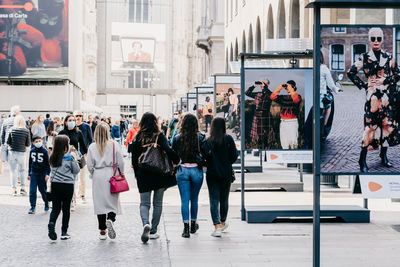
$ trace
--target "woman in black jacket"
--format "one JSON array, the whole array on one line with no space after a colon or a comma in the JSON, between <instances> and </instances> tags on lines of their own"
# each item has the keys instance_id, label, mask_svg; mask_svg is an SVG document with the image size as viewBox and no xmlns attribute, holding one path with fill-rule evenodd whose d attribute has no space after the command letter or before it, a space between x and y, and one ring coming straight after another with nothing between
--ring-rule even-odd
<instances>
[{"instance_id":1,"label":"woman in black jacket","mask_svg":"<svg viewBox=\"0 0 400 267\"><path fill-rule=\"evenodd\" d=\"M205 141L205 136L199 133L198 126L198 120L193 114L186 114L182 120L179 131L179 135L174 137L172 147L175 152L177 152L182 161L177 171L176 178L178 185L181 198L181 210L184 227L182 237L189 238L191 233L195 233L199 227L197 223L198 203L198 196L203 183L203 167L204 163L202 157L206 152L204 151ZM189 218L191 222L190 229L189 228ZM189 201L190 203L190 213L189 210Z\"/></svg>"},{"instance_id":2,"label":"woman in black jacket","mask_svg":"<svg viewBox=\"0 0 400 267\"><path fill-rule=\"evenodd\" d=\"M211 127L210 136L207 140L210 152L207 156L207 168L206 179L209 191L210 205L210 209L213 222L215 229L211 236L218 237L222 237L222 232L229 226L226 222L229 204L228 203L231 183L233 182L234 176L232 165L237 159L238 153L236 146L232 137L226 134L226 128L224 118L215 118L212 122Z\"/></svg>"},{"instance_id":3,"label":"woman in black jacket","mask_svg":"<svg viewBox=\"0 0 400 267\"><path fill-rule=\"evenodd\" d=\"M59 135L65 135L69 137L70 141L70 145L74 147L76 152L79 150L83 158L87 153L87 149L82 132L81 132L76 124L76 119L74 115L67 115L64 120L64 129L60 131ZM73 197L71 205L71 210L73 211L75 210L76 202L76 191L78 191L79 190L74 190Z\"/></svg>"},{"instance_id":4,"label":"woman in black jacket","mask_svg":"<svg viewBox=\"0 0 400 267\"><path fill-rule=\"evenodd\" d=\"M71 115L67 115L64 120L64 129L60 131L59 135L66 135L69 137L70 141L70 145L75 147L76 150L80 149L79 150L82 155L85 155L87 152L87 148L85 144L83 135L82 133L76 125L76 121L75 116Z\"/></svg>"},{"instance_id":5,"label":"woman in black jacket","mask_svg":"<svg viewBox=\"0 0 400 267\"><path fill-rule=\"evenodd\" d=\"M139 126L139 130L134 140L131 145L130 151L132 151L132 164L135 174L140 195L140 213L143 225L143 232L141 238L142 242L146 243L149 238L154 239L158 238L157 229L162 211L162 204L164 191L170 187L176 185L176 180L174 176L166 176L158 175L141 168L139 165L139 158L142 153L146 151L147 147L146 145L156 142L162 149L175 164L179 163L179 156L171 149L165 136L160 130L155 115L149 112L148 112L143 115ZM153 190L153 213L151 225L149 219L149 213L151 202L151 193Z\"/></svg>"}]
</instances>

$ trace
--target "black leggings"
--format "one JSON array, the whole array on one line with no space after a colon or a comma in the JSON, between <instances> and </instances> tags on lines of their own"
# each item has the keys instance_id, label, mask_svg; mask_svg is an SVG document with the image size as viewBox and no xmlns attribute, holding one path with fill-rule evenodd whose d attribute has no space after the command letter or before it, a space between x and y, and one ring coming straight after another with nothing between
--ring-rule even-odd
<instances>
[{"instance_id":1,"label":"black leggings","mask_svg":"<svg viewBox=\"0 0 400 267\"><path fill-rule=\"evenodd\" d=\"M50 222L56 223L58 217L62 209L63 214L62 219L62 229L61 227L62 232L67 232L70 216L70 207L73 194L74 190L74 184L59 183L53 182L51 184L51 192L53 204L52 207L52 211L50 214Z\"/></svg>"},{"instance_id":2,"label":"black leggings","mask_svg":"<svg viewBox=\"0 0 400 267\"><path fill-rule=\"evenodd\" d=\"M106 224L106 220L110 219L113 222L115 222L116 214L114 212L110 212L106 215L107 214L101 214L97 215L98 220L99 230L105 230L107 229Z\"/></svg>"}]
</instances>

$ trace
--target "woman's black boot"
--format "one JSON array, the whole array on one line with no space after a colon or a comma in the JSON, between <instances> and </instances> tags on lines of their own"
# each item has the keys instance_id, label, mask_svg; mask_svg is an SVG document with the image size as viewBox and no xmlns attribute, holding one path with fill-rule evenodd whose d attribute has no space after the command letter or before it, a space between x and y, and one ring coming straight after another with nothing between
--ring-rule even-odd
<instances>
[{"instance_id":1,"label":"woman's black boot","mask_svg":"<svg viewBox=\"0 0 400 267\"><path fill-rule=\"evenodd\" d=\"M387 157L387 152L388 148L386 147L382 147L380 152L381 162L383 166L387 167L391 167L393 166L389 161Z\"/></svg>"},{"instance_id":2,"label":"woman's black boot","mask_svg":"<svg viewBox=\"0 0 400 267\"><path fill-rule=\"evenodd\" d=\"M188 231L190 231L189 227L189 223L184 223L184 227L182 235L182 237L187 238L191 237L190 236L190 232Z\"/></svg>"},{"instance_id":3,"label":"woman's black boot","mask_svg":"<svg viewBox=\"0 0 400 267\"><path fill-rule=\"evenodd\" d=\"M360 171L363 173L369 172L368 171L368 167L366 162L366 158L368 150L368 148L366 147L362 147L360 155L359 163L360 167Z\"/></svg>"},{"instance_id":4,"label":"woman's black boot","mask_svg":"<svg viewBox=\"0 0 400 267\"><path fill-rule=\"evenodd\" d=\"M194 234L199 228L199 226L196 221L191 221L190 233Z\"/></svg>"}]
</instances>

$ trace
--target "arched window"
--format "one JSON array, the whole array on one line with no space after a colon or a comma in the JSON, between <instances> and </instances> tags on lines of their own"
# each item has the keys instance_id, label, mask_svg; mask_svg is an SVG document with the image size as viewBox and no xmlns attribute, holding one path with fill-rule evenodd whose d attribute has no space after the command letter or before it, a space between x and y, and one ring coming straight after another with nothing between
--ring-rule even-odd
<instances>
[{"instance_id":1,"label":"arched window","mask_svg":"<svg viewBox=\"0 0 400 267\"><path fill-rule=\"evenodd\" d=\"M267 39L273 39L274 37L274 22L273 17L272 6L270 3L268 11L267 29Z\"/></svg>"},{"instance_id":2,"label":"arched window","mask_svg":"<svg viewBox=\"0 0 400 267\"><path fill-rule=\"evenodd\" d=\"M285 7L284 0L279 0L278 11L277 23L278 38L286 38L286 22L285 11Z\"/></svg>"},{"instance_id":3,"label":"arched window","mask_svg":"<svg viewBox=\"0 0 400 267\"><path fill-rule=\"evenodd\" d=\"M243 31L242 38L242 53L246 53L247 52L246 45L246 36L245 31Z\"/></svg>"},{"instance_id":4,"label":"arched window","mask_svg":"<svg viewBox=\"0 0 400 267\"><path fill-rule=\"evenodd\" d=\"M251 53L253 52L253 32L251 23L249 28L248 43L248 52Z\"/></svg>"},{"instance_id":5,"label":"arched window","mask_svg":"<svg viewBox=\"0 0 400 267\"><path fill-rule=\"evenodd\" d=\"M238 50L238 42L237 37L235 43L234 57L234 61L238 61L238 53L239 55Z\"/></svg>"},{"instance_id":6,"label":"arched window","mask_svg":"<svg viewBox=\"0 0 400 267\"><path fill-rule=\"evenodd\" d=\"M233 46L231 42L230 49L230 62L234 61L233 60Z\"/></svg>"},{"instance_id":7,"label":"arched window","mask_svg":"<svg viewBox=\"0 0 400 267\"><path fill-rule=\"evenodd\" d=\"M299 38L300 36L300 17L299 0L292 0L291 7L290 19L291 21L291 28L290 32L291 34L291 38Z\"/></svg>"},{"instance_id":8,"label":"arched window","mask_svg":"<svg viewBox=\"0 0 400 267\"><path fill-rule=\"evenodd\" d=\"M258 16L256 26L256 33L255 37L256 41L256 51L257 53L261 53L261 32L260 19Z\"/></svg>"},{"instance_id":9,"label":"arched window","mask_svg":"<svg viewBox=\"0 0 400 267\"><path fill-rule=\"evenodd\" d=\"M352 63L357 61L361 55L367 51L367 47L366 44L354 44L352 47L352 51L353 59Z\"/></svg>"},{"instance_id":10,"label":"arched window","mask_svg":"<svg viewBox=\"0 0 400 267\"><path fill-rule=\"evenodd\" d=\"M344 51L344 45L340 44L333 44L335 45L331 45L331 62L330 66L332 71L343 71L345 70Z\"/></svg>"},{"instance_id":11,"label":"arched window","mask_svg":"<svg viewBox=\"0 0 400 267\"><path fill-rule=\"evenodd\" d=\"M235 0L235 15L239 14L238 13L238 0Z\"/></svg>"},{"instance_id":12,"label":"arched window","mask_svg":"<svg viewBox=\"0 0 400 267\"><path fill-rule=\"evenodd\" d=\"M226 48L225 63L226 64L225 67L225 73L228 73L229 67L229 63L228 56L229 52L228 54L228 48Z\"/></svg>"}]
</instances>

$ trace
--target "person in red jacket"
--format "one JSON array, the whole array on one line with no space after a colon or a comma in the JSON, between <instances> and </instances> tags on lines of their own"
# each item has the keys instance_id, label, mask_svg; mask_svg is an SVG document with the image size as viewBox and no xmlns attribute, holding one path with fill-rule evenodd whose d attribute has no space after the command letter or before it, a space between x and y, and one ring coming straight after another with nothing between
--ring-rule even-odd
<instances>
[{"instance_id":1,"label":"person in red jacket","mask_svg":"<svg viewBox=\"0 0 400 267\"><path fill-rule=\"evenodd\" d=\"M130 129L126 138L125 146L128 147L128 146L133 140L136 135L136 134L139 130L139 123L138 121L134 121L133 123L133 127Z\"/></svg>"},{"instance_id":2,"label":"person in red jacket","mask_svg":"<svg viewBox=\"0 0 400 267\"><path fill-rule=\"evenodd\" d=\"M283 149L298 149L298 130L299 126L297 118L299 114L300 110L300 104L302 99L300 95L296 92L297 90L296 84L292 79L285 84L280 84L273 92L270 97L270 99L278 103L281 107L280 116L281 120L280 125L280 139L281 145ZM279 95L282 90L286 90L289 95Z\"/></svg>"}]
</instances>

